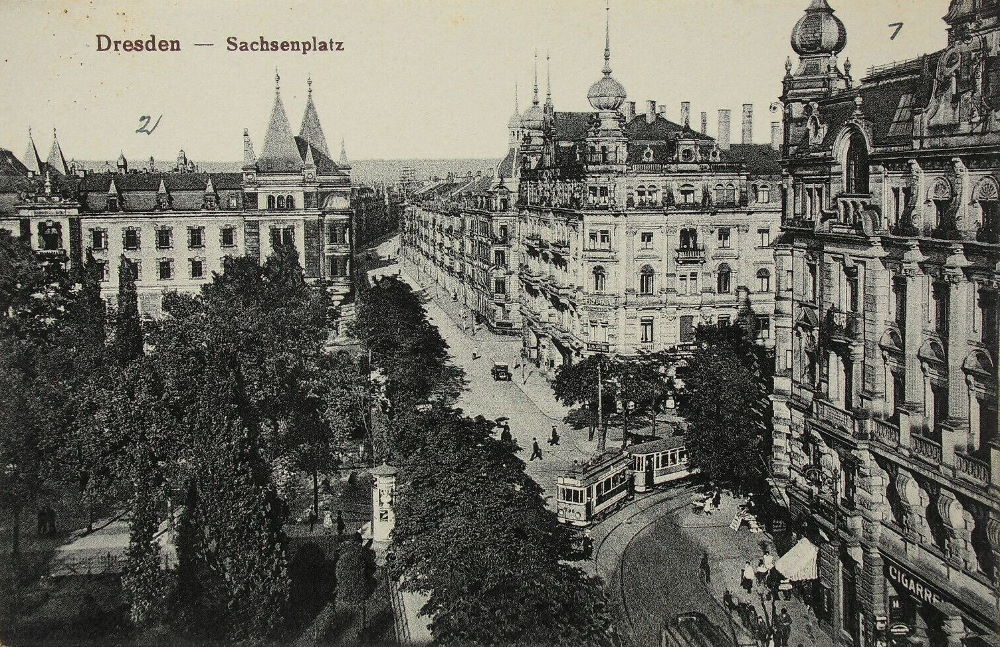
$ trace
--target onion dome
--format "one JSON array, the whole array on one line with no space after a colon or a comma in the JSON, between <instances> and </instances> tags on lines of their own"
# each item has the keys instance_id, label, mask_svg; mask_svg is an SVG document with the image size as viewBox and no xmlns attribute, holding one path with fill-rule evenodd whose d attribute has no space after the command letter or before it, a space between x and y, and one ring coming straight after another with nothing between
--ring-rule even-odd
<instances>
[{"instance_id":1,"label":"onion dome","mask_svg":"<svg viewBox=\"0 0 1000 647\"><path fill-rule=\"evenodd\" d=\"M594 109L611 111L618 110L627 96L625 89L620 83L611 76L609 33L609 24L606 20L606 44L604 54L605 63L602 71L603 77L591 86L588 92L588 100Z\"/></svg>"},{"instance_id":2,"label":"onion dome","mask_svg":"<svg viewBox=\"0 0 1000 647\"><path fill-rule=\"evenodd\" d=\"M812 0L810 6L805 10L805 14L796 24L793 29L791 39L791 45L794 51L801 56L818 55L836 55L845 49L847 38L846 29L826 0Z\"/></svg>"}]
</instances>

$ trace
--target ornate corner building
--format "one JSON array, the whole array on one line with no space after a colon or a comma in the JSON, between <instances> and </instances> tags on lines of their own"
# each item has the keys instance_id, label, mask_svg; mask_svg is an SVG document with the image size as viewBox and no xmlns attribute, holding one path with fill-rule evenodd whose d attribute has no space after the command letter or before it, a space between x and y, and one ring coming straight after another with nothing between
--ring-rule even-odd
<instances>
[{"instance_id":1,"label":"ornate corner building","mask_svg":"<svg viewBox=\"0 0 1000 647\"><path fill-rule=\"evenodd\" d=\"M105 296L112 301L116 295L118 268L124 257L138 269L137 287L142 315L156 317L161 313L161 297L165 291L196 292L222 270L226 257L249 256L263 262L277 245L293 243L308 281L325 283L341 303L351 295L352 219L353 212L350 167L342 148L339 162L333 162L312 98L311 81L299 135L293 136L276 81L275 97L266 135L258 157L245 130L242 172L202 173L182 150L171 170L158 170L154 159L142 168L132 167L122 153L114 170L92 172L75 163L67 163L57 138L43 163L31 137L23 163L5 150L0 172L0 227L23 239L44 257L76 266L91 254L102 268Z\"/></svg>"},{"instance_id":2,"label":"ornate corner building","mask_svg":"<svg viewBox=\"0 0 1000 647\"><path fill-rule=\"evenodd\" d=\"M782 96L784 114L782 233L775 246L776 274L790 278L777 289L773 467L780 502L788 508L790 527L819 545L819 580L813 603L839 644L866 645L887 644L886 623L908 627L910 644L956 647L996 645L1000 551L1000 446L998 442L998 289L1000 285L1000 5L994 0L952 0L947 13L948 47L909 61L871 68L859 83L852 78L849 59L840 67L837 56L846 48L846 29L825 0L813 0L792 31L791 45L800 62L787 61Z\"/></svg>"}]
</instances>

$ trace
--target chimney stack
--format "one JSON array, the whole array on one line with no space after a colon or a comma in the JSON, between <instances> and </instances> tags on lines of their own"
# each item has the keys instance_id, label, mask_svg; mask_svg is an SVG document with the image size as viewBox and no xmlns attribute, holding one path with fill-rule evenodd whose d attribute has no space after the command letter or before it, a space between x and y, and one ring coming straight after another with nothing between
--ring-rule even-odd
<instances>
[{"instance_id":1,"label":"chimney stack","mask_svg":"<svg viewBox=\"0 0 1000 647\"><path fill-rule=\"evenodd\" d=\"M624 104L625 106L625 113L626 123L627 123L634 119L636 115L636 101L628 101Z\"/></svg>"},{"instance_id":2,"label":"chimney stack","mask_svg":"<svg viewBox=\"0 0 1000 647\"><path fill-rule=\"evenodd\" d=\"M774 121L776 122L771 122L771 145L773 149L780 150L782 142L782 133L781 122Z\"/></svg>"},{"instance_id":3,"label":"chimney stack","mask_svg":"<svg viewBox=\"0 0 1000 647\"><path fill-rule=\"evenodd\" d=\"M654 123L656 116L656 100L647 100L647 108L646 119L647 123Z\"/></svg>"},{"instance_id":4,"label":"chimney stack","mask_svg":"<svg viewBox=\"0 0 1000 647\"><path fill-rule=\"evenodd\" d=\"M753 136L753 104L743 104L742 127L742 144L751 144Z\"/></svg>"},{"instance_id":5,"label":"chimney stack","mask_svg":"<svg viewBox=\"0 0 1000 647\"><path fill-rule=\"evenodd\" d=\"M666 113L666 106L663 104L659 104L657 107L657 114L665 117Z\"/></svg>"},{"instance_id":6,"label":"chimney stack","mask_svg":"<svg viewBox=\"0 0 1000 647\"><path fill-rule=\"evenodd\" d=\"M690 110L691 106L690 102L686 101L681 103L681 125L688 126L690 125Z\"/></svg>"},{"instance_id":7,"label":"chimney stack","mask_svg":"<svg viewBox=\"0 0 1000 647\"><path fill-rule=\"evenodd\" d=\"M717 142L721 150L730 150L730 136L731 132L730 115L730 110L721 108L718 112L718 127Z\"/></svg>"},{"instance_id":8,"label":"chimney stack","mask_svg":"<svg viewBox=\"0 0 1000 647\"><path fill-rule=\"evenodd\" d=\"M707 112L700 112L701 120L701 134L707 134L708 122Z\"/></svg>"}]
</instances>

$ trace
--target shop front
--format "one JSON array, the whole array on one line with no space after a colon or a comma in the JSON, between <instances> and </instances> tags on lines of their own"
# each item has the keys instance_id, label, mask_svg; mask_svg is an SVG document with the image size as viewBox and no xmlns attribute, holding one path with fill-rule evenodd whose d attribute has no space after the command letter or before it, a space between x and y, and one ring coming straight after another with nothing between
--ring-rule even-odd
<instances>
[{"instance_id":1,"label":"shop front","mask_svg":"<svg viewBox=\"0 0 1000 647\"><path fill-rule=\"evenodd\" d=\"M975 609L971 608L956 596L951 595L890 556L885 555L884 573L886 584L888 618L881 644L929 647L986 647L991 644L991 621Z\"/></svg>"}]
</instances>

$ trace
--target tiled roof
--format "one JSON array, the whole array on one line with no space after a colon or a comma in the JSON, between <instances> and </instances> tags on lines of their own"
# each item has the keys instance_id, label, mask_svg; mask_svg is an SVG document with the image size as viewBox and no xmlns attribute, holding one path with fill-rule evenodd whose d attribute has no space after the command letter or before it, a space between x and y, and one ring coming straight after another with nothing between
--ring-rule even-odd
<instances>
[{"instance_id":1,"label":"tiled roof","mask_svg":"<svg viewBox=\"0 0 1000 647\"><path fill-rule=\"evenodd\" d=\"M312 156L319 175L329 175L342 174L340 167L327 155L322 152L314 145L312 147ZM302 159L306 159L307 149L310 145L306 140L301 137L295 137L295 142Z\"/></svg>"},{"instance_id":2,"label":"tiled roof","mask_svg":"<svg viewBox=\"0 0 1000 647\"><path fill-rule=\"evenodd\" d=\"M242 190L242 173L89 173L82 178L80 192L89 192L108 193L112 179L119 193L131 191L158 191L162 182L168 192L185 191L205 191L210 177L214 190Z\"/></svg>"},{"instance_id":3,"label":"tiled roof","mask_svg":"<svg viewBox=\"0 0 1000 647\"><path fill-rule=\"evenodd\" d=\"M505 157L500 162L497 168L497 176L505 178L510 178L513 176L514 164L516 153L515 149L510 149Z\"/></svg>"},{"instance_id":4,"label":"tiled roof","mask_svg":"<svg viewBox=\"0 0 1000 647\"><path fill-rule=\"evenodd\" d=\"M646 142L657 141L663 141L681 136L691 139L714 141L711 137L670 121L658 114L651 124L647 120L646 115L640 114L631 120L624 128L625 136L631 141L642 141Z\"/></svg>"},{"instance_id":5,"label":"tiled roof","mask_svg":"<svg viewBox=\"0 0 1000 647\"><path fill-rule=\"evenodd\" d=\"M12 151L5 149L0 149L0 176L17 176L24 177L28 175L28 169L21 161L16 158Z\"/></svg>"},{"instance_id":6,"label":"tiled roof","mask_svg":"<svg viewBox=\"0 0 1000 647\"><path fill-rule=\"evenodd\" d=\"M311 89L308 94L307 102L300 129L299 137L309 143L330 159L331 155L313 102Z\"/></svg>"},{"instance_id":7,"label":"tiled roof","mask_svg":"<svg viewBox=\"0 0 1000 647\"><path fill-rule=\"evenodd\" d=\"M594 118L594 113L588 112L554 112L554 139L561 140L577 141L585 139Z\"/></svg>"},{"instance_id":8,"label":"tiled roof","mask_svg":"<svg viewBox=\"0 0 1000 647\"><path fill-rule=\"evenodd\" d=\"M264 143L257 160L258 169L266 171L300 171L303 166L303 158L292 134L287 116L280 95L276 92L274 102Z\"/></svg>"},{"instance_id":9,"label":"tiled roof","mask_svg":"<svg viewBox=\"0 0 1000 647\"><path fill-rule=\"evenodd\" d=\"M780 153L768 144L732 144L729 150L722 150L720 157L723 162L734 163L741 163L745 165L750 175L777 175L781 174L780 159Z\"/></svg>"}]
</instances>

